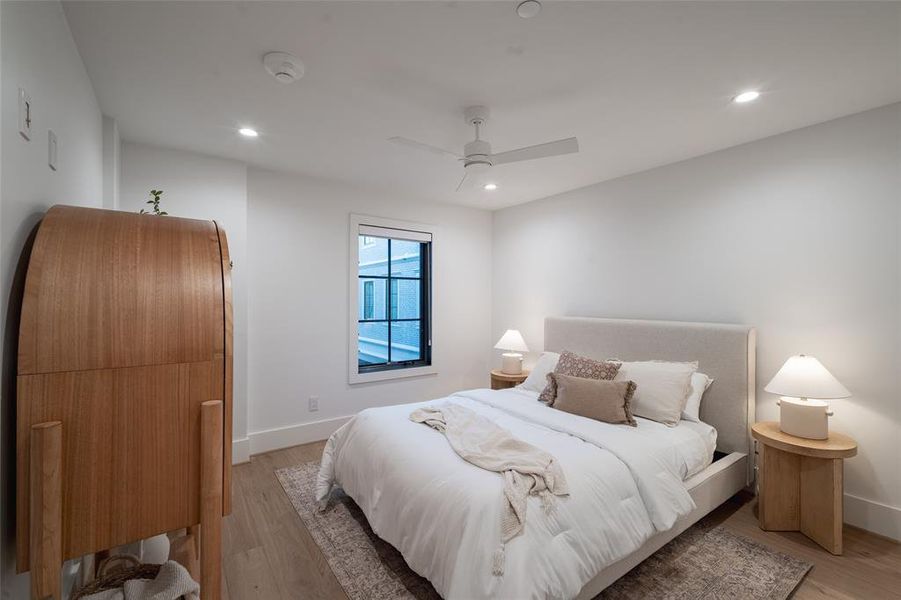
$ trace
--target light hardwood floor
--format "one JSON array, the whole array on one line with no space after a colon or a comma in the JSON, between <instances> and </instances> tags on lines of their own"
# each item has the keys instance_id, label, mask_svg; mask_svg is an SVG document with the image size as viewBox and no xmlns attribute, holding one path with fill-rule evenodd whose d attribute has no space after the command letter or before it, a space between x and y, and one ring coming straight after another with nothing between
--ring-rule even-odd
<instances>
[{"instance_id":1,"label":"light hardwood floor","mask_svg":"<svg viewBox=\"0 0 901 600\"><path fill-rule=\"evenodd\" d=\"M324 443L318 442L257 456L248 464L236 466L233 472L233 513L225 519L223 537L224 584L223 597L232 600L265 599L347 599L325 559L291 505L274 474L274 469L319 459ZM796 600L833 599L901 600L901 545L846 525L844 532L844 557L832 556L798 532L774 533L761 531L757 525L754 500L734 499L715 510L716 518L732 531L783 552L811 562L814 566L794 595Z\"/></svg>"}]
</instances>

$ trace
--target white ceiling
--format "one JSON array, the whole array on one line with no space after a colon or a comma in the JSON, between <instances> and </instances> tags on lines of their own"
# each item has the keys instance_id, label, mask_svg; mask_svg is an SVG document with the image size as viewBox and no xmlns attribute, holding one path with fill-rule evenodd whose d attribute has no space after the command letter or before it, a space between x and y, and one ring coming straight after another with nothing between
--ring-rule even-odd
<instances>
[{"instance_id":1,"label":"white ceiling","mask_svg":"<svg viewBox=\"0 0 901 600\"><path fill-rule=\"evenodd\" d=\"M346 181L432 201L446 201L488 208L512 205L841 116L901 100L901 4L853 2L606 3L547 0L539 17L526 21L515 16L515 2L66 2L65 11L104 112L118 120L122 138L238 159L257 166ZM579 154L495 167L498 191L452 192L463 172L453 160L392 145L385 139L399 134L459 152L472 133L460 115L464 105L487 103L494 113L483 134L497 151L577 135L582 149ZM280 85L263 70L261 56L272 49L293 52L304 61L308 74L294 85ZM730 97L745 88L760 88L762 99L748 105L731 105ZM240 139L235 130L241 125L255 126L261 134L257 140Z\"/></svg>"}]
</instances>

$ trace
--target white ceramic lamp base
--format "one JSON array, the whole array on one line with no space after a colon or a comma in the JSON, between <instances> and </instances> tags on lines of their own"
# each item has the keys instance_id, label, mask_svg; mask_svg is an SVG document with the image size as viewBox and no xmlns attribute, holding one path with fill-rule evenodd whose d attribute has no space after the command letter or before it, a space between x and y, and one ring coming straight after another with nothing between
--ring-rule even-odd
<instances>
[{"instance_id":1,"label":"white ceramic lamp base","mask_svg":"<svg viewBox=\"0 0 901 600\"><path fill-rule=\"evenodd\" d=\"M505 374L512 375L518 375L522 373L522 362L523 358L522 354L516 353L504 353L502 356L502 367L501 371Z\"/></svg>"},{"instance_id":2,"label":"white ceramic lamp base","mask_svg":"<svg viewBox=\"0 0 901 600\"><path fill-rule=\"evenodd\" d=\"M780 408L780 430L785 433L799 437L810 439L828 439L828 427L829 405L825 401L785 397L781 397L779 402Z\"/></svg>"}]
</instances>

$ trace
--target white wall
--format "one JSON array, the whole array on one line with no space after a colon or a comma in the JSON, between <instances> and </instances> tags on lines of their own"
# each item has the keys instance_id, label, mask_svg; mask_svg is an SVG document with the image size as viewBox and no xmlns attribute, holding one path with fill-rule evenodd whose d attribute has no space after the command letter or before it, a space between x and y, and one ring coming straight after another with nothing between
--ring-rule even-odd
<instances>
[{"instance_id":1,"label":"white wall","mask_svg":"<svg viewBox=\"0 0 901 600\"><path fill-rule=\"evenodd\" d=\"M125 141L121 144L119 209L135 211L145 208L150 189L163 189L162 208L173 215L218 220L225 225L235 266L233 273L235 312L235 389L234 456L237 463L256 453L326 437L347 417L365 408L432 397L467 387L486 386L490 348L491 240L491 212L392 198L339 184L251 168L234 161ZM439 228L435 252L435 277L439 295L434 331L441 370L438 375L351 386L347 382L348 225L350 212L437 224ZM308 412L308 397L320 397L320 411Z\"/></svg>"},{"instance_id":2,"label":"white wall","mask_svg":"<svg viewBox=\"0 0 901 600\"><path fill-rule=\"evenodd\" d=\"M114 209L118 207L119 203L121 164L121 141L117 121L111 117L104 115L102 132L103 140L103 199L102 206L106 209Z\"/></svg>"},{"instance_id":3,"label":"white wall","mask_svg":"<svg viewBox=\"0 0 901 600\"><path fill-rule=\"evenodd\" d=\"M247 436L247 289L249 277L247 226L247 168L243 163L182 151L126 142L121 145L121 171L118 209L136 212L143 208L149 210L150 189L162 190L161 209L174 216L215 220L223 226L228 238L230 256L234 264L232 272L234 321L234 362L233 439L242 440ZM238 462L246 461L246 447L238 443L233 458Z\"/></svg>"},{"instance_id":4,"label":"white wall","mask_svg":"<svg viewBox=\"0 0 901 600\"><path fill-rule=\"evenodd\" d=\"M326 437L346 417L368 407L433 398L464 388L487 387L490 348L491 254L491 213L481 210L393 198L366 190L250 168L248 177L249 303L249 351L250 443L254 452ZM434 275L436 288L435 343L440 362L437 375L350 386L347 382L348 282L348 231L351 212L439 225L434 250ZM319 396L320 411L308 412L308 397Z\"/></svg>"},{"instance_id":5,"label":"white wall","mask_svg":"<svg viewBox=\"0 0 901 600\"><path fill-rule=\"evenodd\" d=\"M492 331L496 337L507 327L521 328L530 346L542 348L542 319L547 315L576 315L746 323L758 327L758 420L778 420L775 398L761 390L789 355L804 352L817 356L854 394L854 398L834 402L833 427L859 439L860 455L846 462L846 521L901 539L901 406L899 378L901 331L901 256L899 252L899 222L901 105L892 105L494 213L494 285Z\"/></svg>"},{"instance_id":6,"label":"white wall","mask_svg":"<svg viewBox=\"0 0 901 600\"><path fill-rule=\"evenodd\" d=\"M15 456L14 435L15 343L18 326L18 302L10 302L9 294L13 285L20 254L28 236L46 209L57 203L100 207L102 199L102 126L101 113L59 2L0 2L0 99L0 145L0 291L0 337L3 341L2 388L0 395L0 452L2 462L0 512L2 543L0 547L0 577L2 581L2 599L28 597L28 577L15 575L14 524L14 500ZM17 134L18 87L24 87L30 94L33 106L32 139L27 142ZM58 135L58 172L51 171L47 164L48 128Z\"/></svg>"}]
</instances>

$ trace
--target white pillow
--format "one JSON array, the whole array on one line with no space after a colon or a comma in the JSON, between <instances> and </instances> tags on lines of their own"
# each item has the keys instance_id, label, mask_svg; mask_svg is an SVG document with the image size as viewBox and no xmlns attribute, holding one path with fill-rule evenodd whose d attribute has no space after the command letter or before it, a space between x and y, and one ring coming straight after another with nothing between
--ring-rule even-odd
<instances>
[{"instance_id":1,"label":"white pillow","mask_svg":"<svg viewBox=\"0 0 901 600\"><path fill-rule=\"evenodd\" d=\"M694 422L700 422L699 414L701 401L704 394L714 380L707 375L696 371L692 376L690 382L691 390L688 396L685 407L682 413L682 419Z\"/></svg>"},{"instance_id":2,"label":"white pillow","mask_svg":"<svg viewBox=\"0 0 901 600\"><path fill-rule=\"evenodd\" d=\"M520 389L541 393L547 384L547 374L554 371L560 356L560 354L553 352L543 352L540 356L534 367L524 382L518 386Z\"/></svg>"},{"instance_id":3,"label":"white pillow","mask_svg":"<svg viewBox=\"0 0 901 600\"><path fill-rule=\"evenodd\" d=\"M671 426L677 425L681 418L691 387L691 378L698 368L697 362L635 361L637 362L622 362L614 381L632 380L638 385L631 406L633 414Z\"/></svg>"}]
</instances>

